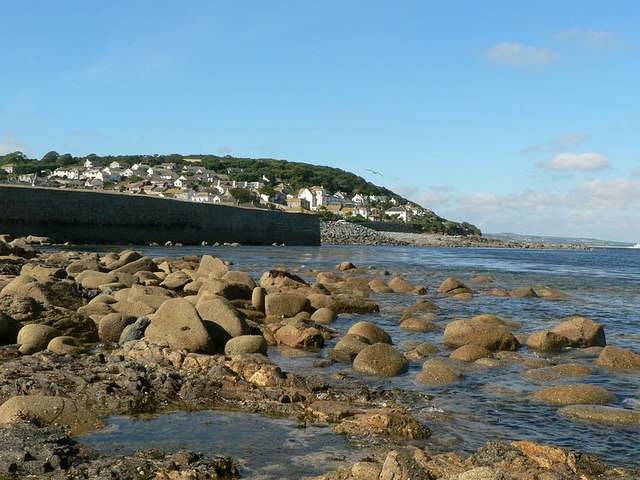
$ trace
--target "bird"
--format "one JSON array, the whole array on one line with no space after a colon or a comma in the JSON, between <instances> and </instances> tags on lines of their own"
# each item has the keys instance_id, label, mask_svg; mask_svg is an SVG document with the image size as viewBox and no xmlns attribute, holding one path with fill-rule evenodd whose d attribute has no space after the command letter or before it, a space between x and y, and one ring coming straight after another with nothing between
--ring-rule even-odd
<instances>
[{"instance_id":1,"label":"bird","mask_svg":"<svg viewBox=\"0 0 640 480\"><path fill-rule=\"evenodd\" d=\"M383 176L383 174L377 171L370 169L366 169L366 170L378 175Z\"/></svg>"}]
</instances>

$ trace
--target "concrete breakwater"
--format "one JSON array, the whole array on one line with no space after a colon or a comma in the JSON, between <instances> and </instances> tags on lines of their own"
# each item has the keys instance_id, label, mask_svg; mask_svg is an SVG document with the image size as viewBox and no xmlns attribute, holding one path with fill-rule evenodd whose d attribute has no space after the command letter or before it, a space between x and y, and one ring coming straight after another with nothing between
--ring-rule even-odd
<instances>
[{"instance_id":1,"label":"concrete breakwater","mask_svg":"<svg viewBox=\"0 0 640 480\"><path fill-rule=\"evenodd\" d=\"M320 245L320 228L317 216L205 204L150 197L101 192L79 191L2 185L0 189L0 231L19 236L31 234L51 237L60 242L99 243L130 243L137 244L172 241L188 244L223 242L262 245L276 243L291 245Z\"/></svg>"}]
</instances>

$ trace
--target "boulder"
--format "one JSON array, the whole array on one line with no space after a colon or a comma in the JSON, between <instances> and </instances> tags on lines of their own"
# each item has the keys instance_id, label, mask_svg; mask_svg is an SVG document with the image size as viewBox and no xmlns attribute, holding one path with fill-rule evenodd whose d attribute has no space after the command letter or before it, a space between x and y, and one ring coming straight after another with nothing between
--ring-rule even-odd
<instances>
[{"instance_id":1,"label":"boulder","mask_svg":"<svg viewBox=\"0 0 640 480\"><path fill-rule=\"evenodd\" d=\"M63 279L67 278L67 272L61 268L53 267L48 267L40 265L28 263L22 266L20 276L27 275L31 276L35 278L39 281L45 281L49 280L53 278Z\"/></svg>"},{"instance_id":2,"label":"boulder","mask_svg":"<svg viewBox=\"0 0 640 480\"><path fill-rule=\"evenodd\" d=\"M69 336L56 336L47 344L47 349L53 353L61 355L69 355L74 356L86 352L84 345L76 338Z\"/></svg>"},{"instance_id":3,"label":"boulder","mask_svg":"<svg viewBox=\"0 0 640 480\"><path fill-rule=\"evenodd\" d=\"M142 271L155 272L159 270L157 264L151 259L147 257L143 257L128 263L112 271L116 273L123 273L134 274Z\"/></svg>"},{"instance_id":4,"label":"boulder","mask_svg":"<svg viewBox=\"0 0 640 480\"><path fill-rule=\"evenodd\" d=\"M370 313L379 311L379 305L367 299L346 294L329 295L319 294L311 294L307 296L313 308L318 309L325 307L331 309L338 315L343 313L362 314Z\"/></svg>"},{"instance_id":5,"label":"boulder","mask_svg":"<svg viewBox=\"0 0 640 480\"><path fill-rule=\"evenodd\" d=\"M229 267L225 263L224 261L217 257L209 255L203 255L203 257L201 258L197 273L212 279L220 279L229 271Z\"/></svg>"},{"instance_id":6,"label":"boulder","mask_svg":"<svg viewBox=\"0 0 640 480\"><path fill-rule=\"evenodd\" d=\"M595 346L606 347L606 341L603 327L598 323L585 317L575 316L555 327L552 331L568 338L570 347L575 348L579 348Z\"/></svg>"},{"instance_id":7,"label":"boulder","mask_svg":"<svg viewBox=\"0 0 640 480\"><path fill-rule=\"evenodd\" d=\"M447 348L456 348L469 344L478 345L489 350L517 350L519 343L508 327L503 325L480 322L472 319L473 320L454 320L447 325L444 332L444 343Z\"/></svg>"},{"instance_id":8,"label":"boulder","mask_svg":"<svg viewBox=\"0 0 640 480\"><path fill-rule=\"evenodd\" d=\"M600 354L596 362L598 366L616 369L640 370L640 355L627 349L613 346L606 346Z\"/></svg>"},{"instance_id":9,"label":"boulder","mask_svg":"<svg viewBox=\"0 0 640 480\"><path fill-rule=\"evenodd\" d=\"M253 307L256 311L264 313L265 311L265 304L266 290L262 287L256 286L252 291L251 302Z\"/></svg>"},{"instance_id":10,"label":"boulder","mask_svg":"<svg viewBox=\"0 0 640 480\"><path fill-rule=\"evenodd\" d=\"M229 300L244 299L249 301L252 297L253 288L244 283L235 282L231 282L224 279L211 279L204 282L200 288L199 294L206 292L223 297Z\"/></svg>"},{"instance_id":11,"label":"boulder","mask_svg":"<svg viewBox=\"0 0 640 480\"><path fill-rule=\"evenodd\" d=\"M428 320L420 318L410 317L404 320L403 320L400 326L401 329L409 331L424 332L441 328L436 324Z\"/></svg>"},{"instance_id":12,"label":"boulder","mask_svg":"<svg viewBox=\"0 0 640 480\"><path fill-rule=\"evenodd\" d=\"M492 358L493 356L491 352L485 348L478 345L468 344L469 345L464 345L455 350L450 354L450 358L453 359L458 360L469 363L472 363L479 359L484 358Z\"/></svg>"},{"instance_id":13,"label":"boulder","mask_svg":"<svg viewBox=\"0 0 640 480\"><path fill-rule=\"evenodd\" d=\"M185 273L181 271L169 273L159 285L163 287L175 291L180 291L188 284L192 282L191 277Z\"/></svg>"},{"instance_id":14,"label":"boulder","mask_svg":"<svg viewBox=\"0 0 640 480\"><path fill-rule=\"evenodd\" d=\"M93 289L98 288L102 285L117 282L117 278L115 274L111 273L105 273L97 271L86 271L76 277L76 279L85 289Z\"/></svg>"},{"instance_id":15,"label":"boulder","mask_svg":"<svg viewBox=\"0 0 640 480\"><path fill-rule=\"evenodd\" d=\"M535 290L531 287L522 287L511 290L509 293L511 297L518 298L537 298L538 296Z\"/></svg>"},{"instance_id":16,"label":"boulder","mask_svg":"<svg viewBox=\"0 0 640 480\"><path fill-rule=\"evenodd\" d=\"M97 257L86 256L74 261L73 261L66 267L66 271L69 276L75 276L80 273L86 271L101 271L102 267Z\"/></svg>"},{"instance_id":17,"label":"boulder","mask_svg":"<svg viewBox=\"0 0 640 480\"><path fill-rule=\"evenodd\" d=\"M375 343L372 345L368 346L358 353L353 362L353 367L356 372L363 374L387 377L391 377L399 375L407 371L409 365L407 359L396 349L387 343Z\"/></svg>"},{"instance_id":18,"label":"boulder","mask_svg":"<svg viewBox=\"0 0 640 480\"><path fill-rule=\"evenodd\" d=\"M329 357L342 363L352 363L355 357L365 348L372 344L369 340L363 336L351 334L346 334L335 345L334 349L328 350Z\"/></svg>"},{"instance_id":19,"label":"boulder","mask_svg":"<svg viewBox=\"0 0 640 480\"><path fill-rule=\"evenodd\" d=\"M404 309L403 312L403 319L408 318L417 314L432 313L438 313L441 309L438 305L432 302L425 299L420 299L413 305Z\"/></svg>"},{"instance_id":20,"label":"boulder","mask_svg":"<svg viewBox=\"0 0 640 480\"><path fill-rule=\"evenodd\" d=\"M17 342L20 345L19 350L21 354L32 354L46 349L50 341L61 333L55 328L46 325L32 324L23 326L18 333Z\"/></svg>"},{"instance_id":21,"label":"boulder","mask_svg":"<svg viewBox=\"0 0 640 480\"><path fill-rule=\"evenodd\" d=\"M407 281L401 276L396 276L391 278L388 283L388 287L392 289L394 293L410 293L414 291L414 286Z\"/></svg>"},{"instance_id":22,"label":"boulder","mask_svg":"<svg viewBox=\"0 0 640 480\"><path fill-rule=\"evenodd\" d=\"M439 286L438 291L445 294L454 295L462 293L472 293L472 290L463 283L457 279L452 277L449 277Z\"/></svg>"},{"instance_id":23,"label":"boulder","mask_svg":"<svg viewBox=\"0 0 640 480\"><path fill-rule=\"evenodd\" d=\"M295 348L300 348L304 349L311 348L323 348L325 339L323 333L320 329L303 321L296 321L298 322L284 324L275 330L273 337L277 345L282 345Z\"/></svg>"},{"instance_id":24,"label":"boulder","mask_svg":"<svg viewBox=\"0 0 640 480\"><path fill-rule=\"evenodd\" d=\"M333 431L338 434L354 435L361 436L379 436L408 439L419 439L429 437L430 431L427 427L423 425L404 410L400 409L383 408L348 416L343 419L339 424L334 427Z\"/></svg>"},{"instance_id":25,"label":"boulder","mask_svg":"<svg viewBox=\"0 0 640 480\"><path fill-rule=\"evenodd\" d=\"M347 333L361 336L367 339L371 344L380 343L393 344L390 335L382 328L370 322L362 321L363 322L358 322L351 326Z\"/></svg>"},{"instance_id":26,"label":"boulder","mask_svg":"<svg viewBox=\"0 0 640 480\"><path fill-rule=\"evenodd\" d=\"M216 346L222 349L231 338L251 334L251 330L242 314L227 300L223 298L209 295L203 295L196 304L196 308Z\"/></svg>"},{"instance_id":27,"label":"boulder","mask_svg":"<svg viewBox=\"0 0 640 480\"><path fill-rule=\"evenodd\" d=\"M243 335L231 339L225 344L225 355L238 355L259 353L265 355L267 354L268 345L265 339L262 335Z\"/></svg>"},{"instance_id":28,"label":"boulder","mask_svg":"<svg viewBox=\"0 0 640 480\"><path fill-rule=\"evenodd\" d=\"M282 317L290 318L301 312L310 310L310 301L306 298L294 294L280 293L269 293L265 299L265 312L267 316Z\"/></svg>"},{"instance_id":29,"label":"boulder","mask_svg":"<svg viewBox=\"0 0 640 480\"><path fill-rule=\"evenodd\" d=\"M310 317L313 321L321 323L332 323L338 318L335 312L329 308L324 307L317 310Z\"/></svg>"},{"instance_id":30,"label":"boulder","mask_svg":"<svg viewBox=\"0 0 640 480\"><path fill-rule=\"evenodd\" d=\"M144 257L141 252L130 250L125 250L117 254L108 254L103 257L103 261L106 266L112 271L124 266L125 265L134 262Z\"/></svg>"},{"instance_id":31,"label":"boulder","mask_svg":"<svg viewBox=\"0 0 640 480\"><path fill-rule=\"evenodd\" d=\"M98 326L98 333L100 341L105 343L118 342L126 326L130 325L136 321L136 317L120 313L111 313L103 316L100 320Z\"/></svg>"},{"instance_id":32,"label":"boulder","mask_svg":"<svg viewBox=\"0 0 640 480\"><path fill-rule=\"evenodd\" d=\"M15 290L15 295L30 297L36 300L45 306L57 306L76 310L85 304L85 299L81 290L75 281L53 279L52 280L41 282L38 281L24 284ZM11 284L3 289L4 294Z\"/></svg>"},{"instance_id":33,"label":"boulder","mask_svg":"<svg viewBox=\"0 0 640 480\"><path fill-rule=\"evenodd\" d=\"M187 300L180 298L166 300L153 316L150 323L145 332L145 337L150 341L162 344L167 344L174 350L185 350L189 352L211 354L214 350L212 340L195 307Z\"/></svg>"},{"instance_id":34,"label":"boulder","mask_svg":"<svg viewBox=\"0 0 640 480\"><path fill-rule=\"evenodd\" d=\"M527 338L526 345L530 348L543 352L560 352L569 346L569 339L563 335L550 331L545 330L534 333Z\"/></svg>"},{"instance_id":35,"label":"boulder","mask_svg":"<svg viewBox=\"0 0 640 480\"><path fill-rule=\"evenodd\" d=\"M92 319L78 314L74 311L58 307L54 307L42 311L38 317L33 321L36 323L53 327L59 332L59 335L65 335L72 336L86 343L90 343L98 341L98 331L97 326Z\"/></svg>"},{"instance_id":36,"label":"boulder","mask_svg":"<svg viewBox=\"0 0 640 480\"><path fill-rule=\"evenodd\" d=\"M115 312L136 317L152 315L157 309L147 303L141 302L120 301L111 305L111 307Z\"/></svg>"},{"instance_id":37,"label":"boulder","mask_svg":"<svg viewBox=\"0 0 640 480\"><path fill-rule=\"evenodd\" d=\"M276 292L285 289L289 290L304 289L308 288L309 284L300 277L286 270L279 269L275 269L264 273L259 281L259 285L267 290L267 292Z\"/></svg>"},{"instance_id":38,"label":"boulder","mask_svg":"<svg viewBox=\"0 0 640 480\"><path fill-rule=\"evenodd\" d=\"M552 366L532 369L525 372L525 375L532 378L543 381L555 380L567 377L579 377L591 375L592 373L591 369L584 365L576 363L569 363L565 364L557 365Z\"/></svg>"},{"instance_id":39,"label":"boulder","mask_svg":"<svg viewBox=\"0 0 640 480\"><path fill-rule=\"evenodd\" d=\"M561 405L586 404L598 404L598 405L610 403L616 400L615 395L605 388L598 386L583 384L573 384L571 385L561 385L543 389L535 392L533 396L534 400L546 403Z\"/></svg>"},{"instance_id":40,"label":"boulder","mask_svg":"<svg viewBox=\"0 0 640 480\"><path fill-rule=\"evenodd\" d=\"M640 411L597 405L569 405L559 408L558 413L562 416L573 419L583 420L601 423L621 425L629 425L640 426Z\"/></svg>"},{"instance_id":41,"label":"boulder","mask_svg":"<svg viewBox=\"0 0 640 480\"><path fill-rule=\"evenodd\" d=\"M462 362L450 359L437 357L426 360L423 365L422 370L416 375L416 379L423 384L432 385L436 385L450 383L459 381L464 378L464 368Z\"/></svg>"},{"instance_id":42,"label":"boulder","mask_svg":"<svg viewBox=\"0 0 640 480\"><path fill-rule=\"evenodd\" d=\"M353 269L356 269L356 266L350 261L346 260L337 265L336 269L340 271L345 271Z\"/></svg>"},{"instance_id":43,"label":"boulder","mask_svg":"<svg viewBox=\"0 0 640 480\"><path fill-rule=\"evenodd\" d=\"M13 396L0 405L0 426L25 421L31 422L40 427L51 426L60 426L68 430L71 435L80 435L103 427L105 423L100 418L85 407L68 398L39 395Z\"/></svg>"}]
</instances>

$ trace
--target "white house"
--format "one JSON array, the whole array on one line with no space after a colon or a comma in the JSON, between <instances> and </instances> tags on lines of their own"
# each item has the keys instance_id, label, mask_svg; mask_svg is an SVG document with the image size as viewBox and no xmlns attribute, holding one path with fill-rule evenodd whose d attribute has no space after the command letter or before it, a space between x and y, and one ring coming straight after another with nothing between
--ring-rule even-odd
<instances>
[{"instance_id":1,"label":"white house","mask_svg":"<svg viewBox=\"0 0 640 480\"><path fill-rule=\"evenodd\" d=\"M354 195L351 200L357 205L365 205L367 202L367 200L363 195L359 194Z\"/></svg>"},{"instance_id":2,"label":"white house","mask_svg":"<svg viewBox=\"0 0 640 480\"><path fill-rule=\"evenodd\" d=\"M89 159L86 159L83 165L84 165L85 168L93 168L95 166L94 162Z\"/></svg>"},{"instance_id":3,"label":"white house","mask_svg":"<svg viewBox=\"0 0 640 480\"><path fill-rule=\"evenodd\" d=\"M114 161L109 164L109 168L114 169L122 169L127 167L127 165L121 162L115 161Z\"/></svg>"},{"instance_id":4,"label":"white house","mask_svg":"<svg viewBox=\"0 0 640 480\"><path fill-rule=\"evenodd\" d=\"M399 219L406 223L412 218L413 218L413 214L410 209L403 206L396 206L398 207L393 207L386 210L385 214L391 217L394 217Z\"/></svg>"},{"instance_id":5,"label":"white house","mask_svg":"<svg viewBox=\"0 0 640 480\"><path fill-rule=\"evenodd\" d=\"M216 195L213 194L208 192L199 192L194 195L193 194L192 200L193 202L204 203L212 203Z\"/></svg>"}]
</instances>

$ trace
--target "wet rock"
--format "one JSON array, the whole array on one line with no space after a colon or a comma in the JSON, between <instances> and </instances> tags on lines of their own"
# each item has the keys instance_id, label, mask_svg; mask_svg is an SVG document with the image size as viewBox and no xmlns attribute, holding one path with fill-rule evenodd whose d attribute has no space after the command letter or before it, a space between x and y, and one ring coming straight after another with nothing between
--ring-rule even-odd
<instances>
[{"instance_id":1,"label":"wet rock","mask_svg":"<svg viewBox=\"0 0 640 480\"><path fill-rule=\"evenodd\" d=\"M456 348L470 344L478 345L489 350L517 350L520 344L511 332L509 328L503 325L491 324L471 319L473 320L454 320L447 325L444 332L444 343L447 348Z\"/></svg>"},{"instance_id":2,"label":"wet rock","mask_svg":"<svg viewBox=\"0 0 640 480\"><path fill-rule=\"evenodd\" d=\"M294 323L288 323L283 325L271 324L267 327L273 332L273 337L276 345L282 345L291 347L304 349L309 348L322 348L324 345L325 337L322 331L312 323L307 323L301 320Z\"/></svg>"},{"instance_id":3,"label":"wet rock","mask_svg":"<svg viewBox=\"0 0 640 480\"><path fill-rule=\"evenodd\" d=\"M546 299L555 300L564 300L570 297L565 293L547 286L542 287L535 287L535 291L538 296Z\"/></svg>"},{"instance_id":4,"label":"wet rock","mask_svg":"<svg viewBox=\"0 0 640 480\"><path fill-rule=\"evenodd\" d=\"M624 425L640 425L640 411L596 405L569 405L559 409L558 412L562 416L574 419L583 420L601 423Z\"/></svg>"},{"instance_id":5,"label":"wet rock","mask_svg":"<svg viewBox=\"0 0 640 480\"><path fill-rule=\"evenodd\" d=\"M470 345L461 346L450 354L450 359L458 360L469 363L472 363L479 359L484 358L492 358L493 356L491 352L485 348L477 345Z\"/></svg>"},{"instance_id":6,"label":"wet rock","mask_svg":"<svg viewBox=\"0 0 640 480\"><path fill-rule=\"evenodd\" d=\"M265 312L267 316L281 317L290 318L301 312L310 310L310 303L308 299L294 294L270 293L265 297Z\"/></svg>"},{"instance_id":7,"label":"wet rock","mask_svg":"<svg viewBox=\"0 0 640 480\"><path fill-rule=\"evenodd\" d=\"M369 287L373 292L378 293L394 293L394 292L387 284L384 280L380 279L372 279L368 284Z\"/></svg>"},{"instance_id":8,"label":"wet rock","mask_svg":"<svg viewBox=\"0 0 640 480\"><path fill-rule=\"evenodd\" d=\"M319 400L312 403L307 407L307 411L319 421L327 423L335 423L340 421L345 418L350 417L354 415L364 413L361 409L355 407L347 402L334 401L330 400Z\"/></svg>"},{"instance_id":9,"label":"wet rock","mask_svg":"<svg viewBox=\"0 0 640 480\"><path fill-rule=\"evenodd\" d=\"M267 290L267 292L276 292L285 289L289 290L306 289L310 286L308 283L300 277L286 270L279 269L275 269L264 273L259 281L259 285Z\"/></svg>"},{"instance_id":10,"label":"wet rock","mask_svg":"<svg viewBox=\"0 0 640 480\"><path fill-rule=\"evenodd\" d=\"M145 332L145 337L154 342L165 343L175 350L185 350L190 352L210 354L214 352L213 343L195 307L186 300L177 298L167 300L151 318L151 322Z\"/></svg>"},{"instance_id":11,"label":"wet rock","mask_svg":"<svg viewBox=\"0 0 640 480\"><path fill-rule=\"evenodd\" d=\"M426 468L429 457L423 451L416 448L412 449L407 448L393 450L388 453L383 463L379 478L381 480L432 480L431 476Z\"/></svg>"},{"instance_id":12,"label":"wet rock","mask_svg":"<svg viewBox=\"0 0 640 480\"><path fill-rule=\"evenodd\" d=\"M564 336L569 339L569 346L573 348L580 348L594 346L605 346L606 342L604 330L602 326L596 322L585 317L575 316L555 327L552 331L556 333Z\"/></svg>"},{"instance_id":13,"label":"wet rock","mask_svg":"<svg viewBox=\"0 0 640 480\"><path fill-rule=\"evenodd\" d=\"M390 335L382 328L370 322L362 321L363 322L358 322L351 326L347 333L361 336L369 340L372 344L379 343L393 344Z\"/></svg>"},{"instance_id":14,"label":"wet rock","mask_svg":"<svg viewBox=\"0 0 640 480\"><path fill-rule=\"evenodd\" d=\"M450 383L459 381L464 378L462 362L450 359L441 358L437 357L426 360L423 365L422 369L423 370L416 375L416 379L422 383L429 385L436 385Z\"/></svg>"},{"instance_id":15,"label":"wet rock","mask_svg":"<svg viewBox=\"0 0 640 480\"><path fill-rule=\"evenodd\" d=\"M584 365L576 363L569 363L567 364L557 365L533 369L525 372L525 375L531 378L544 381L554 380L567 377L578 377L591 375L592 373L591 369Z\"/></svg>"},{"instance_id":16,"label":"wet rock","mask_svg":"<svg viewBox=\"0 0 640 480\"><path fill-rule=\"evenodd\" d=\"M403 355L390 345L386 343L376 343L366 347L356 356L353 362L353 367L355 371L362 374L389 377L400 375L408 370L408 361Z\"/></svg>"},{"instance_id":17,"label":"wet rock","mask_svg":"<svg viewBox=\"0 0 640 480\"><path fill-rule=\"evenodd\" d=\"M545 331L547 330L534 333L527 338L526 345L530 348L543 352L559 352L567 348L570 342L568 338L552 331Z\"/></svg>"},{"instance_id":18,"label":"wet rock","mask_svg":"<svg viewBox=\"0 0 640 480\"><path fill-rule=\"evenodd\" d=\"M606 346L600 354L596 362L598 366L616 369L636 370L640 369L640 355L627 349L613 346Z\"/></svg>"},{"instance_id":19,"label":"wet rock","mask_svg":"<svg viewBox=\"0 0 640 480\"><path fill-rule=\"evenodd\" d=\"M615 395L605 388L593 385L579 384L561 385L540 390L534 393L533 399L542 402L560 405L591 404L598 405L610 403L616 400Z\"/></svg>"},{"instance_id":20,"label":"wet rock","mask_svg":"<svg viewBox=\"0 0 640 480\"><path fill-rule=\"evenodd\" d=\"M439 353L439 348L435 345L425 342L423 342L418 345L405 353L405 357L412 362L418 362L422 361L425 357Z\"/></svg>"},{"instance_id":21,"label":"wet rock","mask_svg":"<svg viewBox=\"0 0 640 480\"><path fill-rule=\"evenodd\" d=\"M414 418L405 411L400 409L379 409L373 411L355 415L345 418L337 425L333 429L335 433L342 434L365 436L387 436L399 438L417 439L429 437L430 433L429 429Z\"/></svg>"},{"instance_id":22,"label":"wet rock","mask_svg":"<svg viewBox=\"0 0 640 480\"><path fill-rule=\"evenodd\" d=\"M225 346L225 355L238 355L258 353L265 355L267 354L268 344L262 335L242 335L230 339Z\"/></svg>"},{"instance_id":23,"label":"wet rock","mask_svg":"<svg viewBox=\"0 0 640 480\"><path fill-rule=\"evenodd\" d=\"M351 261L346 260L337 265L336 269L340 271L345 271L353 269L357 268L356 267Z\"/></svg>"},{"instance_id":24,"label":"wet rock","mask_svg":"<svg viewBox=\"0 0 640 480\"><path fill-rule=\"evenodd\" d=\"M73 400L68 398L37 395L11 397L0 406L0 425L4 425L24 421L33 422L40 427L58 425L68 430L70 434L77 435L91 431L104 426L104 422L83 405L79 405Z\"/></svg>"},{"instance_id":25,"label":"wet rock","mask_svg":"<svg viewBox=\"0 0 640 480\"><path fill-rule=\"evenodd\" d=\"M37 324L31 324L22 327L18 333L17 342L20 345L19 350L21 354L32 354L46 349L51 340L61 334L58 330L50 326Z\"/></svg>"},{"instance_id":26,"label":"wet rock","mask_svg":"<svg viewBox=\"0 0 640 480\"><path fill-rule=\"evenodd\" d=\"M123 330L121 335L118 341L121 345L131 341L141 340L144 336L145 332L151 321L146 315L141 317L137 318L137 320L131 324L126 326Z\"/></svg>"},{"instance_id":27,"label":"wet rock","mask_svg":"<svg viewBox=\"0 0 640 480\"><path fill-rule=\"evenodd\" d=\"M438 305L432 302L425 299L420 299L413 305L404 309L402 319L408 318L415 315L419 314L432 313L438 313L441 309Z\"/></svg>"},{"instance_id":28,"label":"wet rock","mask_svg":"<svg viewBox=\"0 0 640 480\"><path fill-rule=\"evenodd\" d=\"M76 338L69 336L56 336L48 343L47 348L50 352L60 355L68 355L75 356L86 352L86 349L82 343Z\"/></svg>"},{"instance_id":29,"label":"wet rock","mask_svg":"<svg viewBox=\"0 0 640 480\"><path fill-rule=\"evenodd\" d=\"M317 310L310 316L311 320L321 323L332 323L338 318L335 312L329 308L324 307Z\"/></svg>"}]
</instances>

